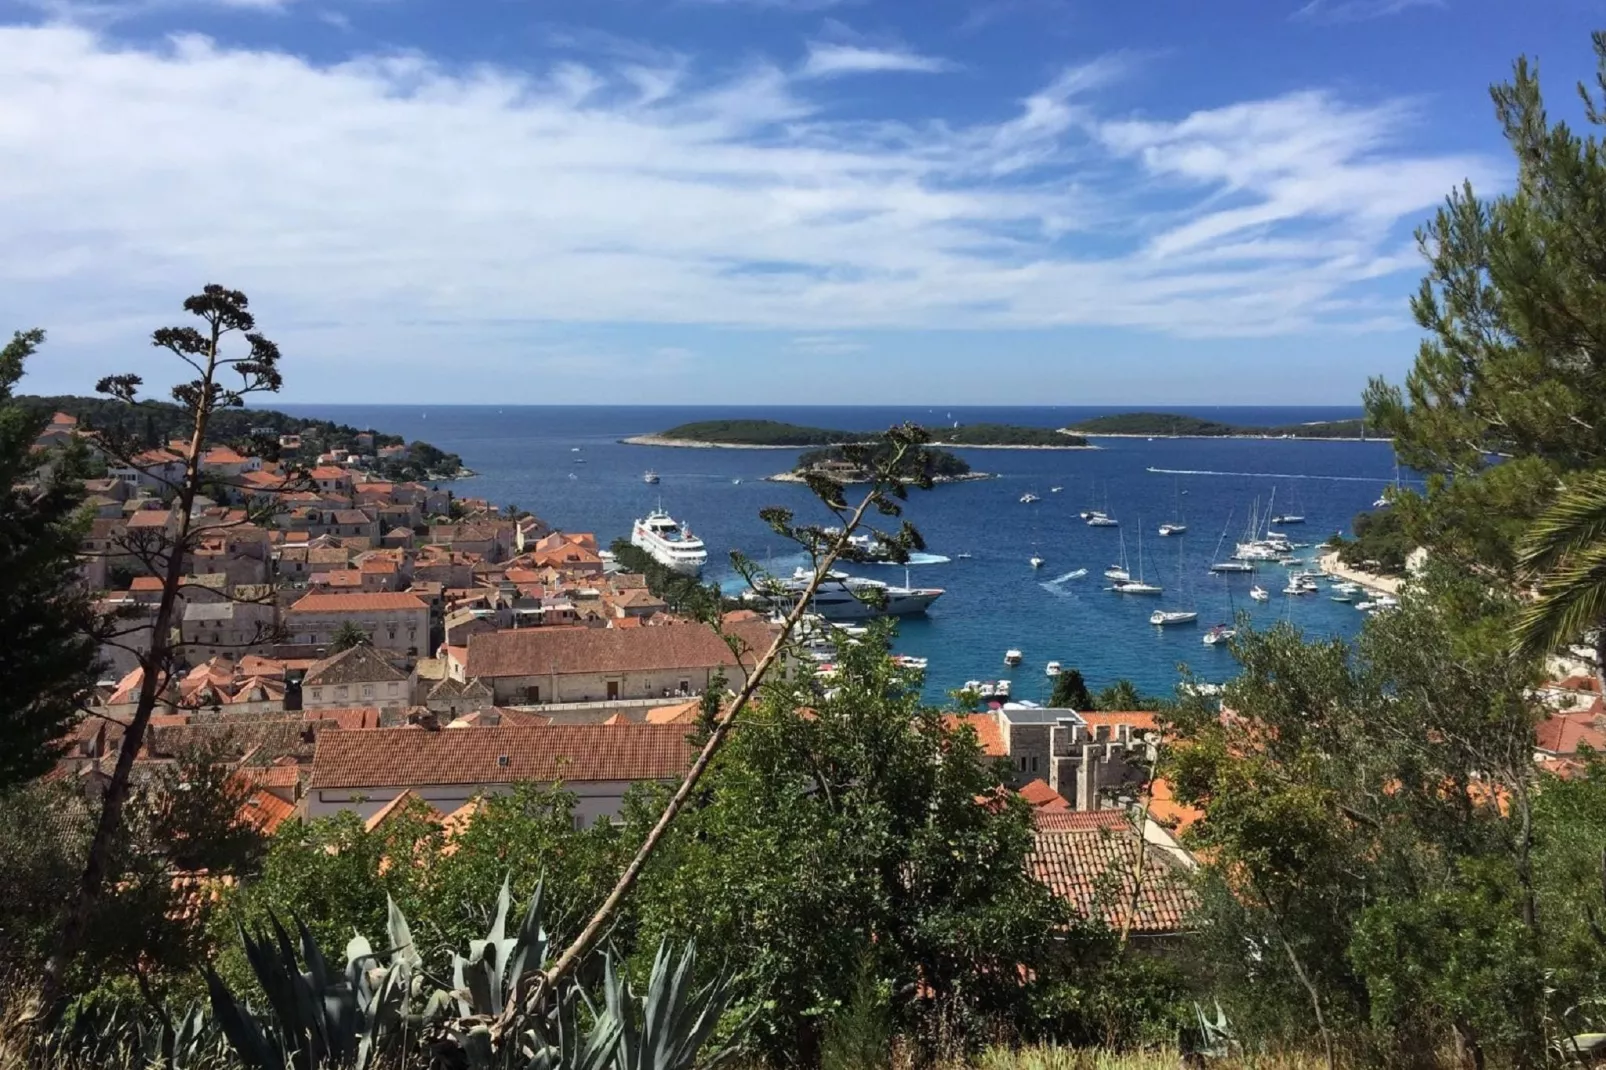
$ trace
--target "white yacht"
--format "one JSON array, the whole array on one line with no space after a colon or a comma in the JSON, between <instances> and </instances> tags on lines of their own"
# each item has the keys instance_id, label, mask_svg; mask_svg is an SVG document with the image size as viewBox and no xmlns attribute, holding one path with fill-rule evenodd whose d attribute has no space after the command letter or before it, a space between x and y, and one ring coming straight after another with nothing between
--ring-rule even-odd
<instances>
[{"instance_id":1,"label":"white yacht","mask_svg":"<svg viewBox=\"0 0 1606 1070\"><path fill-rule=\"evenodd\" d=\"M1255 571L1253 564L1247 561L1239 560L1229 560L1213 563L1208 570L1214 573L1251 573Z\"/></svg>"},{"instance_id":2,"label":"white yacht","mask_svg":"<svg viewBox=\"0 0 1606 1070\"><path fill-rule=\"evenodd\" d=\"M1004 662L1006 666L1012 667L1019 666L1023 660L1023 653L1018 649L1011 648L1007 650L1004 656Z\"/></svg>"},{"instance_id":3,"label":"white yacht","mask_svg":"<svg viewBox=\"0 0 1606 1070\"><path fill-rule=\"evenodd\" d=\"M1249 593L1250 598L1256 601L1264 602L1269 600L1270 596L1269 592L1264 588L1258 585L1254 585L1251 589Z\"/></svg>"},{"instance_id":4,"label":"white yacht","mask_svg":"<svg viewBox=\"0 0 1606 1070\"><path fill-rule=\"evenodd\" d=\"M945 592L941 589L901 587L833 571L826 576L812 599L811 609L826 620L864 619L885 616L904 616L922 613ZM805 591L813 575L811 570L799 567L790 580L780 582L778 591L772 596L749 591L743 597L771 602L779 608L790 608L788 595L792 602ZM861 594L870 597L871 601L860 598Z\"/></svg>"},{"instance_id":5,"label":"white yacht","mask_svg":"<svg viewBox=\"0 0 1606 1070\"><path fill-rule=\"evenodd\" d=\"M1183 523L1162 523L1158 529L1158 534L1162 536L1169 536L1186 533L1187 529L1187 525Z\"/></svg>"},{"instance_id":6,"label":"white yacht","mask_svg":"<svg viewBox=\"0 0 1606 1070\"><path fill-rule=\"evenodd\" d=\"M1063 486L1052 486L1050 489L1050 493L1059 493L1063 490Z\"/></svg>"},{"instance_id":7,"label":"white yacht","mask_svg":"<svg viewBox=\"0 0 1606 1070\"><path fill-rule=\"evenodd\" d=\"M691 575L698 574L708 558L704 543L662 509L658 508L648 513L645 518L637 520L632 531L631 543L649 554L655 561L676 572Z\"/></svg>"},{"instance_id":8,"label":"white yacht","mask_svg":"<svg viewBox=\"0 0 1606 1070\"><path fill-rule=\"evenodd\" d=\"M1120 522L1101 511L1091 511L1086 519L1087 526L1106 527L1118 527Z\"/></svg>"},{"instance_id":9,"label":"white yacht","mask_svg":"<svg viewBox=\"0 0 1606 1070\"><path fill-rule=\"evenodd\" d=\"M1062 672L1062 664L1058 661L1048 661L1045 667L1045 676L1053 678L1060 676Z\"/></svg>"},{"instance_id":10,"label":"white yacht","mask_svg":"<svg viewBox=\"0 0 1606 1070\"><path fill-rule=\"evenodd\" d=\"M1123 565L1112 565L1103 572L1104 576L1112 580L1123 582L1132 579L1129 572Z\"/></svg>"},{"instance_id":11,"label":"white yacht","mask_svg":"<svg viewBox=\"0 0 1606 1070\"><path fill-rule=\"evenodd\" d=\"M1196 621L1198 614L1194 611L1179 611L1155 610L1151 615L1150 624L1160 626L1192 623Z\"/></svg>"},{"instance_id":12,"label":"white yacht","mask_svg":"<svg viewBox=\"0 0 1606 1070\"><path fill-rule=\"evenodd\" d=\"M1019 500L1022 504L1029 504L1034 503L1040 500L1038 496L1033 493L1028 491L1021 496Z\"/></svg>"},{"instance_id":13,"label":"white yacht","mask_svg":"<svg viewBox=\"0 0 1606 1070\"><path fill-rule=\"evenodd\" d=\"M646 484L653 485L658 484L660 480L659 474L652 470L648 470L644 473L643 480Z\"/></svg>"},{"instance_id":14,"label":"white yacht","mask_svg":"<svg viewBox=\"0 0 1606 1070\"><path fill-rule=\"evenodd\" d=\"M1163 588L1157 585L1149 584L1140 580L1116 581L1111 588L1115 592L1124 594L1145 595L1158 595L1163 593Z\"/></svg>"},{"instance_id":15,"label":"white yacht","mask_svg":"<svg viewBox=\"0 0 1606 1070\"><path fill-rule=\"evenodd\" d=\"M1223 624L1218 624L1210 629L1202 638L1204 644L1213 646L1231 639L1236 635L1235 629Z\"/></svg>"},{"instance_id":16,"label":"white yacht","mask_svg":"<svg viewBox=\"0 0 1606 1070\"><path fill-rule=\"evenodd\" d=\"M1044 559L1034 554L1029 560L1030 566L1034 569L1041 568L1044 563Z\"/></svg>"}]
</instances>

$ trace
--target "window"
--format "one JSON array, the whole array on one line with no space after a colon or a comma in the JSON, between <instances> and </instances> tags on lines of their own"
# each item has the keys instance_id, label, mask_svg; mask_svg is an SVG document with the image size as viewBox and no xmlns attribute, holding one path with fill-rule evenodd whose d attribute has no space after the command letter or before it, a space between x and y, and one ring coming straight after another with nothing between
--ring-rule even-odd
<instances>
[{"instance_id":1,"label":"window","mask_svg":"<svg viewBox=\"0 0 1606 1070\"><path fill-rule=\"evenodd\" d=\"M322 697L322 688L312 688L311 697L316 700L321 699Z\"/></svg>"},{"instance_id":2,"label":"window","mask_svg":"<svg viewBox=\"0 0 1606 1070\"><path fill-rule=\"evenodd\" d=\"M690 679L681 679L678 683L678 688L681 693L689 693L691 690Z\"/></svg>"},{"instance_id":3,"label":"window","mask_svg":"<svg viewBox=\"0 0 1606 1070\"><path fill-rule=\"evenodd\" d=\"M1035 773L1038 769L1038 758L1035 756L1031 756L1030 763L1031 771Z\"/></svg>"},{"instance_id":4,"label":"window","mask_svg":"<svg viewBox=\"0 0 1606 1070\"><path fill-rule=\"evenodd\" d=\"M1022 756L1019 761L1020 770L1024 772L1027 767L1027 760L1025 756Z\"/></svg>"},{"instance_id":5,"label":"window","mask_svg":"<svg viewBox=\"0 0 1606 1070\"><path fill-rule=\"evenodd\" d=\"M373 695L373 689L372 685L363 685L362 690L362 696L365 698L371 698ZM1034 760L1034 769L1035 767L1035 758Z\"/></svg>"}]
</instances>

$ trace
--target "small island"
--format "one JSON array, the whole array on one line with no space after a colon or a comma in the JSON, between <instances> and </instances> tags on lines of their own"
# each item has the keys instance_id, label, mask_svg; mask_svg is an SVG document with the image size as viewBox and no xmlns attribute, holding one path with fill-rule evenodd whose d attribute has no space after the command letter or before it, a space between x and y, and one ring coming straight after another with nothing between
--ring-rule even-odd
<instances>
[{"instance_id":1,"label":"small island","mask_svg":"<svg viewBox=\"0 0 1606 1070\"><path fill-rule=\"evenodd\" d=\"M846 459L840 446L834 446L809 451L801 455L796 466L792 471L767 477L772 482L804 482L808 475L822 475L845 485L868 482L869 474L864 468ZM945 450L935 449L929 451L928 473L935 484L971 481L992 478L991 474L975 472L965 460ZM878 453L886 450L884 446L878 448Z\"/></svg>"},{"instance_id":2,"label":"small island","mask_svg":"<svg viewBox=\"0 0 1606 1070\"><path fill-rule=\"evenodd\" d=\"M1212 437L1320 439L1342 439L1363 440L1367 439L1364 419L1354 419L1275 426L1239 426L1188 415L1156 412L1135 412L1100 416L1071 425L1065 431L1082 435L1116 437Z\"/></svg>"},{"instance_id":3,"label":"small island","mask_svg":"<svg viewBox=\"0 0 1606 1070\"><path fill-rule=\"evenodd\" d=\"M622 441L627 444L701 448L769 448L778 449L834 446L865 441L875 437L871 432L834 430L769 420L734 419L687 423L656 434L632 436ZM1085 437L1070 430L989 423L980 423L950 428L931 428L933 446L1006 449L1092 449Z\"/></svg>"}]
</instances>

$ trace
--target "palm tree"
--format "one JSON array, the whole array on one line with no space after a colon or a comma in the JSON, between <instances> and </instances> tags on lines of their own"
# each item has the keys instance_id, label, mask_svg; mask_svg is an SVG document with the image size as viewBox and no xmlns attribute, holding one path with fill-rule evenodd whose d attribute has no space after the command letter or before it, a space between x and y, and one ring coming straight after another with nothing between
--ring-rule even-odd
<instances>
[{"instance_id":1,"label":"palm tree","mask_svg":"<svg viewBox=\"0 0 1606 1070\"><path fill-rule=\"evenodd\" d=\"M1595 631L1594 643L1598 675L1606 684L1606 470L1583 473L1564 485L1551 506L1537 518L1518 545L1518 561L1536 581L1536 599L1521 612L1516 633L1516 651L1537 658L1580 640L1590 629Z\"/></svg>"},{"instance_id":2,"label":"palm tree","mask_svg":"<svg viewBox=\"0 0 1606 1070\"><path fill-rule=\"evenodd\" d=\"M371 637L359 627L348 621L341 624L332 635L330 646L331 652L340 652L353 647L371 643Z\"/></svg>"}]
</instances>

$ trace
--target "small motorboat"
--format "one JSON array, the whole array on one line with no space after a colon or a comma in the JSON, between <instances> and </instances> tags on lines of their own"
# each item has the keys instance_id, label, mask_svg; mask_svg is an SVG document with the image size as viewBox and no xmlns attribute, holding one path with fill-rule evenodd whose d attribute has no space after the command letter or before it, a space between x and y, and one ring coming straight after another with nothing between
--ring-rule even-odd
<instances>
[{"instance_id":1,"label":"small motorboat","mask_svg":"<svg viewBox=\"0 0 1606 1070\"><path fill-rule=\"evenodd\" d=\"M1038 496L1028 491L1021 496L1019 500L1022 504L1029 504L1034 503L1040 500Z\"/></svg>"},{"instance_id":2,"label":"small motorboat","mask_svg":"<svg viewBox=\"0 0 1606 1070\"><path fill-rule=\"evenodd\" d=\"M1198 612L1188 611L1177 611L1155 610L1150 616L1150 624L1158 626L1163 626L1193 623L1197 620Z\"/></svg>"},{"instance_id":3,"label":"small motorboat","mask_svg":"<svg viewBox=\"0 0 1606 1070\"><path fill-rule=\"evenodd\" d=\"M1045 676L1053 678L1060 676L1062 672L1062 664L1058 661L1049 661L1045 667Z\"/></svg>"},{"instance_id":4,"label":"small motorboat","mask_svg":"<svg viewBox=\"0 0 1606 1070\"><path fill-rule=\"evenodd\" d=\"M739 477L732 479L733 485L739 485L744 481Z\"/></svg>"},{"instance_id":5,"label":"small motorboat","mask_svg":"<svg viewBox=\"0 0 1606 1070\"><path fill-rule=\"evenodd\" d=\"M1044 559L1039 556L1035 555L1029 559L1030 566L1034 569L1041 568L1044 563Z\"/></svg>"},{"instance_id":6,"label":"small motorboat","mask_svg":"<svg viewBox=\"0 0 1606 1070\"><path fill-rule=\"evenodd\" d=\"M1127 569L1119 565L1112 565L1104 571L1103 575L1109 579L1123 582L1131 579L1130 575Z\"/></svg>"},{"instance_id":7,"label":"small motorboat","mask_svg":"<svg viewBox=\"0 0 1606 1070\"><path fill-rule=\"evenodd\" d=\"M658 484L660 480L659 474L652 470L644 472L643 481L648 484Z\"/></svg>"},{"instance_id":8,"label":"small motorboat","mask_svg":"<svg viewBox=\"0 0 1606 1070\"><path fill-rule=\"evenodd\" d=\"M1256 601L1262 602L1269 601L1270 595L1266 589L1258 585L1254 585L1249 592L1249 597Z\"/></svg>"},{"instance_id":9,"label":"small motorboat","mask_svg":"<svg viewBox=\"0 0 1606 1070\"><path fill-rule=\"evenodd\" d=\"M1004 662L1006 666L1015 667L1020 665L1024 659L1021 650L1011 648L1004 654Z\"/></svg>"},{"instance_id":10,"label":"small motorboat","mask_svg":"<svg viewBox=\"0 0 1606 1070\"><path fill-rule=\"evenodd\" d=\"M1202 638L1204 644L1213 646L1224 642L1234 637L1236 633L1235 629L1225 624L1218 624L1210 629Z\"/></svg>"},{"instance_id":11,"label":"small motorboat","mask_svg":"<svg viewBox=\"0 0 1606 1070\"><path fill-rule=\"evenodd\" d=\"M1054 486L1050 488L1050 493L1058 493L1062 492L1063 488L1062 486Z\"/></svg>"},{"instance_id":12,"label":"small motorboat","mask_svg":"<svg viewBox=\"0 0 1606 1070\"><path fill-rule=\"evenodd\" d=\"M1158 534L1162 536L1169 536L1186 533L1188 525L1180 523L1162 523L1158 529Z\"/></svg>"},{"instance_id":13,"label":"small motorboat","mask_svg":"<svg viewBox=\"0 0 1606 1070\"><path fill-rule=\"evenodd\" d=\"M968 552L961 552L954 555L956 560L968 560L972 558L972 554Z\"/></svg>"},{"instance_id":14,"label":"small motorboat","mask_svg":"<svg viewBox=\"0 0 1606 1070\"><path fill-rule=\"evenodd\" d=\"M1119 527L1119 522L1113 518L1102 512L1095 511L1087 516L1086 521L1087 526L1108 527Z\"/></svg>"},{"instance_id":15,"label":"small motorboat","mask_svg":"<svg viewBox=\"0 0 1606 1070\"><path fill-rule=\"evenodd\" d=\"M928 658L900 654L891 656L891 660L896 667L908 670L915 670L924 671L928 666Z\"/></svg>"}]
</instances>

